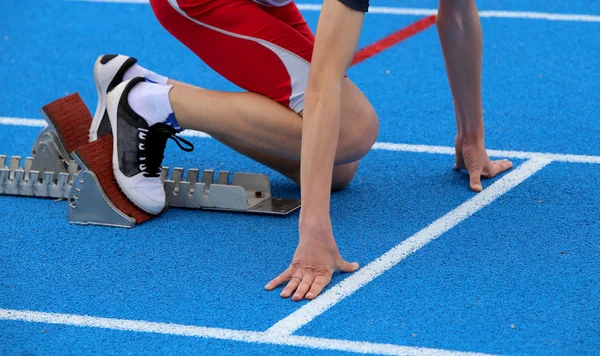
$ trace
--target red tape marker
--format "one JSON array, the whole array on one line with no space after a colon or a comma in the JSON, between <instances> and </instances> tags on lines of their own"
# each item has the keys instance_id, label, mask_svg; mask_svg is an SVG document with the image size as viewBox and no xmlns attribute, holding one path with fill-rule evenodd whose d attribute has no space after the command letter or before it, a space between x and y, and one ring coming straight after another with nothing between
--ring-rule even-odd
<instances>
[{"instance_id":1,"label":"red tape marker","mask_svg":"<svg viewBox=\"0 0 600 356\"><path fill-rule=\"evenodd\" d=\"M436 15L431 15L420 20L386 37L366 47L359 50L355 55L351 65L352 66L374 56L406 39L430 27L436 22Z\"/></svg>"}]
</instances>

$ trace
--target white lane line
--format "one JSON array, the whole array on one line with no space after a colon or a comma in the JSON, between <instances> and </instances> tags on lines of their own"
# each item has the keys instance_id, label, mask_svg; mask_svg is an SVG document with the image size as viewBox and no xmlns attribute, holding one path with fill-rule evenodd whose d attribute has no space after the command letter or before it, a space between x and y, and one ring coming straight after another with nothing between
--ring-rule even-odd
<instances>
[{"instance_id":1,"label":"white lane line","mask_svg":"<svg viewBox=\"0 0 600 356\"><path fill-rule=\"evenodd\" d=\"M515 169L501 178L486 189L465 202L411 237L405 240L372 262L352 274L312 301L308 303L272 326L266 332L275 335L290 335L305 325L391 268L408 256L451 229L524 181L549 164L551 160L543 158L534 158L525 162Z\"/></svg>"},{"instance_id":2,"label":"white lane line","mask_svg":"<svg viewBox=\"0 0 600 356\"><path fill-rule=\"evenodd\" d=\"M584 14L568 14L522 11L507 11L485 10L479 12L481 18L500 18L523 19L528 19L554 21L591 22L600 22L600 16ZM416 16L428 16L437 14L437 9L423 8L380 7L372 5L369 9L369 14L401 15ZM108 3L146 4L149 0L68 0L71 1ZM303 11L320 11L322 5L314 4L308 4L296 3L297 7Z\"/></svg>"},{"instance_id":3,"label":"white lane line","mask_svg":"<svg viewBox=\"0 0 600 356\"><path fill-rule=\"evenodd\" d=\"M545 158L553 161L575 163L581 163L600 164L600 156L567 154L504 150L487 150L489 156L496 157L518 159ZM454 155L454 148L446 146L421 145L381 142L378 142L373 145L373 150L393 151L419 153ZM45 121L40 119L14 118L10 117L0 117L0 125L6 125L32 127L44 127L47 125ZM202 132L189 130L185 130L179 134L182 136L202 138L212 138L211 136Z\"/></svg>"},{"instance_id":4,"label":"white lane line","mask_svg":"<svg viewBox=\"0 0 600 356\"><path fill-rule=\"evenodd\" d=\"M583 14L565 14L553 13L531 12L500 11L495 11L492 10L488 11L480 11L480 17L487 18L501 18L524 19L546 20L551 21L561 21L584 22L600 22L600 16Z\"/></svg>"},{"instance_id":5,"label":"white lane line","mask_svg":"<svg viewBox=\"0 0 600 356\"><path fill-rule=\"evenodd\" d=\"M6 320L41 323L97 328L127 331L174 335L192 337L216 339L251 343L280 345L302 347L314 349L344 351L367 354L396 355L446 355L450 356L459 355L486 355L478 353L460 352L447 350L365 342L298 336L275 336L262 332L227 329L145 321L96 317L92 316L41 312L22 310L0 309L0 320Z\"/></svg>"},{"instance_id":6,"label":"white lane line","mask_svg":"<svg viewBox=\"0 0 600 356\"><path fill-rule=\"evenodd\" d=\"M17 118L11 117L0 117L0 125L20 126L33 127L47 127L47 123L43 120L39 119L37 119Z\"/></svg>"},{"instance_id":7,"label":"white lane line","mask_svg":"<svg viewBox=\"0 0 600 356\"><path fill-rule=\"evenodd\" d=\"M600 156L586 155L562 154L539 152L518 151L506 150L487 150L489 156L494 157L499 157L517 159L524 159L541 158L560 162L581 163L600 164ZM456 154L453 147L445 146L420 145L410 144L389 143L385 142L376 142L373 147L374 150L394 151L420 153L452 155Z\"/></svg>"}]
</instances>

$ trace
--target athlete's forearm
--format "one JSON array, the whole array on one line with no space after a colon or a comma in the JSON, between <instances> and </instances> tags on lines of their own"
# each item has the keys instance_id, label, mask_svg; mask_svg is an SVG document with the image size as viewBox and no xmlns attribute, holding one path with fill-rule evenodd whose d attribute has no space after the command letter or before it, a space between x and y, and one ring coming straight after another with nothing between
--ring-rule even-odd
<instances>
[{"instance_id":1,"label":"athlete's forearm","mask_svg":"<svg viewBox=\"0 0 600 356\"><path fill-rule=\"evenodd\" d=\"M309 100L305 109L302 134L303 138L301 157L301 180L302 209L300 220L301 226L320 228L329 228L330 191L335 154L339 133L341 107L338 103L340 99L341 87L333 77L331 80L323 80L322 87L314 91L305 98Z\"/></svg>"},{"instance_id":2,"label":"athlete's forearm","mask_svg":"<svg viewBox=\"0 0 600 356\"><path fill-rule=\"evenodd\" d=\"M300 220L300 229L309 229L313 227L319 229L330 228L329 210L330 204L330 191L333 167L339 133L341 109L341 91L343 78L355 52L363 20L364 14L350 9L336 0L325 0L317 29L316 40L305 98L305 107L303 121L301 160L301 180L302 208Z\"/></svg>"},{"instance_id":3,"label":"athlete's forearm","mask_svg":"<svg viewBox=\"0 0 600 356\"><path fill-rule=\"evenodd\" d=\"M445 61L446 69L452 93L457 123L458 134L466 138L483 139L484 130L481 95L482 42L482 34L480 21L475 0L440 0L437 19L437 26Z\"/></svg>"}]
</instances>

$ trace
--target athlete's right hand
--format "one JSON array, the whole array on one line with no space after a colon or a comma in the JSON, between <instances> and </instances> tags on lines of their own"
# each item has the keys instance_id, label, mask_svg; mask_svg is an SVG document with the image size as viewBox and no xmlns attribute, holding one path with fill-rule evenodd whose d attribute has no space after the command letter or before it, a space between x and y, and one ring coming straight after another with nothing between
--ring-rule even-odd
<instances>
[{"instance_id":1,"label":"athlete's right hand","mask_svg":"<svg viewBox=\"0 0 600 356\"><path fill-rule=\"evenodd\" d=\"M483 139L470 139L464 138L460 135L457 135L455 140L456 162L454 166L454 170L459 170L466 169L470 177L470 187L473 191L480 192L482 189L481 178L491 178L513 167L513 163L507 159L494 161L490 160L486 151Z\"/></svg>"}]
</instances>

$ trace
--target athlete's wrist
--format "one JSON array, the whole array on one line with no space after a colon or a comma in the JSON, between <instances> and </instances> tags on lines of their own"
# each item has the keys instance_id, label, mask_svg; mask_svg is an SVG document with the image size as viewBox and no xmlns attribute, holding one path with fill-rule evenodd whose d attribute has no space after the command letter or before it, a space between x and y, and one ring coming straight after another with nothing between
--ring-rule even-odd
<instances>
[{"instance_id":1,"label":"athlete's wrist","mask_svg":"<svg viewBox=\"0 0 600 356\"><path fill-rule=\"evenodd\" d=\"M332 226L328 208L326 209L321 208L317 209L312 209L309 207L304 207L304 205L301 209L299 221L299 226L300 232L307 232L313 230L331 230Z\"/></svg>"},{"instance_id":2,"label":"athlete's wrist","mask_svg":"<svg viewBox=\"0 0 600 356\"><path fill-rule=\"evenodd\" d=\"M464 140L473 141L483 140L484 136L484 124L482 118L474 118L476 119L464 120L462 121L458 129L458 133Z\"/></svg>"}]
</instances>

